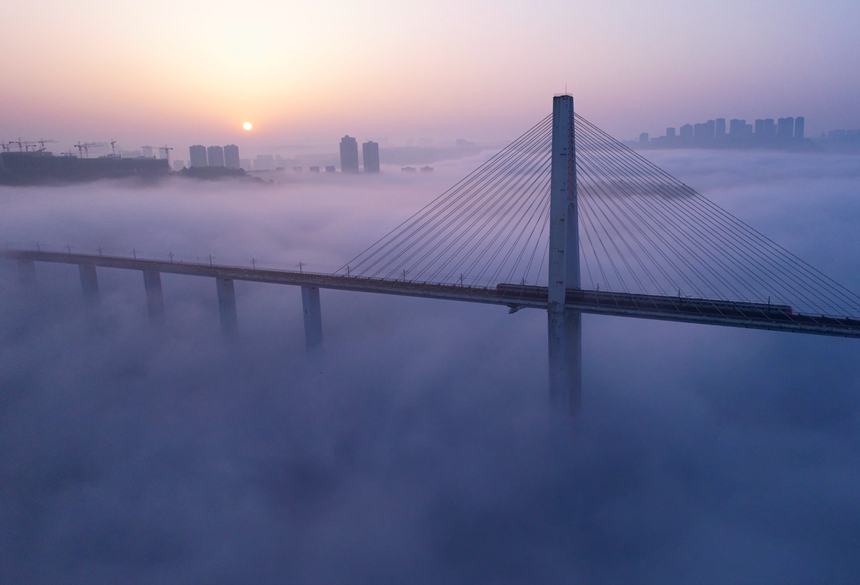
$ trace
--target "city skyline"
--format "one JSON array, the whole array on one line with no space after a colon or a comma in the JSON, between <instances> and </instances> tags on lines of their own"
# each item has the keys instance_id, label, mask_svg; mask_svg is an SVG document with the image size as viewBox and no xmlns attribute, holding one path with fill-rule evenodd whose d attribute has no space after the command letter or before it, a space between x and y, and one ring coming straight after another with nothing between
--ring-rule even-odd
<instances>
[{"instance_id":1,"label":"city skyline","mask_svg":"<svg viewBox=\"0 0 860 585\"><path fill-rule=\"evenodd\" d=\"M419 135L435 140L457 135L487 143L509 139L546 112L545 95L568 91L577 99L577 110L615 136L634 136L643 128L666 128L674 119L701 119L722 108L728 118L759 117L766 111L802 111L811 122L806 134L813 136L838 127L860 127L860 57L855 50L853 24L860 20L860 6L837 0L787 5L771 0L750 4L733 0L713 6L658 2L646 9L631 0L621 0L612 11L595 2L509 4L495 9L492 25L484 19L486 7L450 3L418 4L409 10L390 0L373 1L364 12L349 5L295 8L268 2L257 3L256 13L236 18L232 10L190 0L178 13L167 0L153 0L150 15L128 17L128 7L96 0L85 8L41 9L41 1L8 6L8 18L17 24L0 41L6 54L17 56L0 64L0 73L6 81L0 136L44 137L74 143L82 129L90 136L109 136L126 144L181 144L183 136L198 136L203 143L239 143L246 138L249 153L288 139L299 143L322 144L345 128L363 136L385 135L395 142ZM202 22L182 15L207 14ZM241 129L245 121L254 124L251 132ZM572 32L568 23L581 23Z\"/></svg>"},{"instance_id":2,"label":"city skyline","mask_svg":"<svg viewBox=\"0 0 860 585\"><path fill-rule=\"evenodd\" d=\"M653 136L647 132L640 133L637 140L627 143L643 148L678 148L701 147L734 148L758 147L779 148L814 148L813 142L805 137L805 116L796 117L764 118L755 119L753 124L747 123L746 119L734 118L727 122L726 118L713 118L704 122L686 123L679 127L671 126L666 128L665 135Z\"/></svg>"}]
</instances>

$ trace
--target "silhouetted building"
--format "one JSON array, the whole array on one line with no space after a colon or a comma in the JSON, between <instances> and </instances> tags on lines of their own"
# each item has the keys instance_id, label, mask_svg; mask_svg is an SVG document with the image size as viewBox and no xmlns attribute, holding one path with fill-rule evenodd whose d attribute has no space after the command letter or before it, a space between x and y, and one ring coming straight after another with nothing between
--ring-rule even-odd
<instances>
[{"instance_id":1,"label":"silhouetted building","mask_svg":"<svg viewBox=\"0 0 860 585\"><path fill-rule=\"evenodd\" d=\"M335 173L336 171L336 167L333 165L329 165L325 166L325 172L328 173ZM357 150L356 152L356 159L357 157Z\"/></svg>"},{"instance_id":2,"label":"silhouetted building","mask_svg":"<svg viewBox=\"0 0 860 585\"><path fill-rule=\"evenodd\" d=\"M241 168L238 146L231 144L224 146L223 150L225 167L233 169Z\"/></svg>"},{"instance_id":3,"label":"silhouetted building","mask_svg":"<svg viewBox=\"0 0 860 585\"><path fill-rule=\"evenodd\" d=\"M779 118L777 124L777 135L782 140L791 140L794 136L794 117L788 117L786 118Z\"/></svg>"},{"instance_id":4,"label":"silhouetted building","mask_svg":"<svg viewBox=\"0 0 860 585\"><path fill-rule=\"evenodd\" d=\"M693 126L689 124L684 124L680 129L680 136L682 140L691 140L694 134L694 130Z\"/></svg>"},{"instance_id":5,"label":"silhouetted building","mask_svg":"<svg viewBox=\"0 0 860 585\"><path fill-rule=\"evenodd\" d=\"M154 158L153 151L153 147L149 146L142 146L141 149L141 154L143 157L150 158Z\"/></svg>"},{"instance_id":6,"label":"silhouetted building","mask_svg":"<svg viewBox=\"0 0 860 585\"><path fill-rule=\"evenodd\" d=\"M693 137L698 141L714 139L715 133L715 120L710 120L705 123L698 123L694 125Z\"/></svg>"},{"instance_id":7,"label":"silhouetted building","mask_svg":"<svg viewBox=\"0 0 860 585\"><path fill-rule=\"evenodd\" d=\"M640 134L638 140L625 142L629 147L645 149L676 148L762 148L798 151L815 150L816 146L804 137L804 117L796 117L779 118L775 123L773 118L759 119L755 120L755 134L753 125L749 124L743 119L731 119L728 124L726 118L719 118L696 124L686 124L680 128L680 136L676 137L674 128L670 127L666 129L666 135L652 138L646 133ZM831 140L830 145L836 145Z\"/></svg>"},{"instance_id":8,"label":"silhouetted building","mask_svg":"<svg viewBox=\"0 0 860 585\"><path fill-rule=\"evenodd\" d=\"M340 143L340 150L341 170L345 173L355 173L359 172L358 148L356 139L347 135L343 137Z\"/></svg>"},{"instance_id":9,"label":"silhouetted building","mask_svg":"<svg viewBox=\"0 0 860 585\"><path fill-rule=\"evenodd\" d=\"M804 134L805 118L801 116L796 118L795 119L794 138L799 140L804 138Z\"/></svg>"},{"instance_id":10,"label":"silhouetted building","mask_svg":"<svg viewBox=\"0 0 860 585\"><path fill-rule=\"evenodd\" d=\"M729 123L729 135L733 137L743 136L746 124L745 120L739 119L732 119Z\"/></svg>"},{"instance_id":11,"label":"silhouetted building","mask_svg":"<svg viewBox=\"0 0 860 585\"><path fill-rule=\"evenodd\" d=\"M310 166L309 169L310 172L315 173L319 173L320 171L320 167L318 166Z\"/></svg>"},{"instance_id":12,"label":"silhouetted building","mask_svg":"<svg viewBox=\"0 0 860 585\"><path fill-rule=\"evenodd\" d=\"M207 149L207 155L209 166L214 167L224 167L224 152L222 147L218 146L209 146Z\"/></svg>"},{"instance_id":13,"label":"silhouetted building","mask_svg":"<svg viewBox=\"0 0 860 585\"><path fill-rule=\"evenodd\" d=\"M203 145L195 145L189 147L190 163L190 167L204 167L208 166L207 151Z\"/></svg>"},{"instance_id":14,"label":"silhouetted building","mask_svg":"<svg viewBox=\"0 0 860 585\"><path fill-rule=\"evenodd\" d=\"M362 144L363 168L364 172L369 173L377 173L380 171L379 150L379 146L377 142L369 141Z\"/></svg>"}]
</instances>

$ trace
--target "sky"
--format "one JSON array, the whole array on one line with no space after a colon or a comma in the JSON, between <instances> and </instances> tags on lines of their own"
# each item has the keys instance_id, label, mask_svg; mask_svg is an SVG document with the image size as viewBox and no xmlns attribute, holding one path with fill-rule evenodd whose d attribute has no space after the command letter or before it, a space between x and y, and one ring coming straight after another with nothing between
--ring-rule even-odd
<instances>
[{"instance_id":1,"label":"sky","mask_svg":"<svg viewBox=\"0 0 860 585\"><path fill-rule=\"evenodd\" d=\"M300 292L294 287L236 282L239 338L231 343L220 336L215 286L211 279L163 275L167 327L150 327L140 272L98 269L101 305L87 310L75 266L38 264L36 288L20 288L15 264L1 262L0 278L0 581L30 583L514 583L854 583L860 576L856 547L860 526L860 384L857 340L585 315L583 319L583 411L577 420L553 416L547 401L546 317L543 312L482 305L321 290L325 356L320 362L306 358ZM85 251L202 258L294 268L300 260L320 270L333 269L465 174L477 160L438 163L434 174L388 172L376 176L295 178L284 184L198 183L177 179L147 189L111 181L87 186L0 189L0 233L14 245ZM854 291L860 290L860 255L855 244L860 211L860 166L855 156L763 152L665 151L647 153L677 177Z\"/></svg>"},{"instance_id":2,"label":"sky","mask_svg":"<svg viewBox=\"0 0 860 585\"><path fill-rule=\"evenodd\" d=\"M361 2L248 1L240 4L203 1L152 0L143 5L103 0L13 2L3 10L7 26L1 39L0 141L56 139L55 150L68 149L74 142L115 141L128 151L146 145L175 147L174 158L187 158L187 145L236 143L248 155L290 145L334 146L343 134L400 144L423 137L439 142L462 138L484 142L507 142L551 111L551 95L568 91L575 96L578 112L619 138L631 138L643 131L661 135L667 127L719 117L749 119L805 115L807 136L834 129L860 127L860 55L856 50L855 24L860 20L860 5L849 0L684 2L673 0L599 2L546 0L492 2L443 0L407 2L380 0ZM255 125L250 133L240 128L247 120Z\"/></svg>"}]
</instances>

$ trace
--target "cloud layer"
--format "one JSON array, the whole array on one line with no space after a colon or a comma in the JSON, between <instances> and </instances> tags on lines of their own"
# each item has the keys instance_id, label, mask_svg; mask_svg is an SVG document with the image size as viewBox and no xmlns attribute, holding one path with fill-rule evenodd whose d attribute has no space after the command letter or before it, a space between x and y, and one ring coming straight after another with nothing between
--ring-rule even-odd
<instances>
[{"instance_id":1,"label":"cloud layer","mask_svg":"<svg viewBox=\"0 0 860 585\"><path fill-rule=\"evenodd\" d=\"M38 287L30 292L17 286L15 265L3 264L0 269L0 570L3 581L42 583L350 583L853 582L860 574L855 552L860 528L857 341L590 316L584 318L584 411L575 423L547 412L545 315L532 310L509 315L497 307L322 291L325 359L308 361L303 346L299 290L237 282L240 339L227 343L218 332L214 282L190 277L164 276L168 326L159 331L148 324L140 273L100 270L101 307L85 310L75 267L38 265ZM336 266L441 190L463 170L441 168L433 178L390 176L369 182L300 182L268 187L172 183L144 191L113 185L68 189L0 190L0 228L10 241L168 253ZM859 255L851 246L860 170L850 158L683 153L658 160L690 184L856 291Z\"/></svg>"}]
</instances>

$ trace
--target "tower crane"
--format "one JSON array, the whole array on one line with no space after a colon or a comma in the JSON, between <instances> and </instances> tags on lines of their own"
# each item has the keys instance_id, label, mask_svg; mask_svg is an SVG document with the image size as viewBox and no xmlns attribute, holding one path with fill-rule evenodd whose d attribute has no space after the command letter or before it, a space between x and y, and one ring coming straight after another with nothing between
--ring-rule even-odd
<instances>
[{"instance_id":1,"label":"tower crane","mask_svg":"<svg viewBox=\"0 0 860 585\"><path fill-rule=\"evenodd\" d=\"M17 144L19 152L30 152L30 148L35 146L38 142L29 141L25 141L20 138L16 141L10 141L9 143L10 145Z\"/></svg>"},{"instance_id":2,"label":"tower crane","mask_svg":"<svg viewBox=\"0 0 860 585\"><path fill-rule=\"evenodd\" d=\"M166 145L162 147L158 147L159 151L163 151L165 159L168 161L168 167L170 163L170 158L169 151L173 151L173 148Z\"/></svg>"},{"instance_id":3,"label":"tower crane","mask_svg":"<svg viewBox=\"0 0 860 585\"><path fill-rule=\"evenodd\" d=\"M44 152L46 149L45 144L52 143L56 143L57 141L53 139L41 139L37 142L41 147L38 152Z\"/></svg>"},{"instance_id":4,"label":"tower crane","mask_svg":"<svg viewBox=\"0 0 860 585\"><path fill-rule=\"evenodd\" d=\"M83 144L79 141L78 143L74 145L79 150L79 154L81 157L88 158L88 153L90 148L94 149L106 145L102 142L88 142Z\"/></svg>"}]
</instances>

